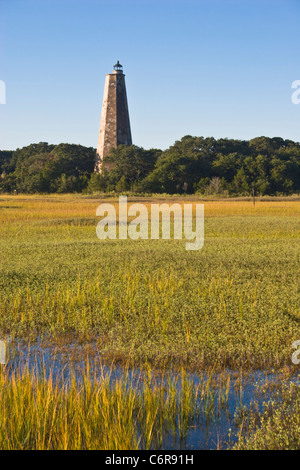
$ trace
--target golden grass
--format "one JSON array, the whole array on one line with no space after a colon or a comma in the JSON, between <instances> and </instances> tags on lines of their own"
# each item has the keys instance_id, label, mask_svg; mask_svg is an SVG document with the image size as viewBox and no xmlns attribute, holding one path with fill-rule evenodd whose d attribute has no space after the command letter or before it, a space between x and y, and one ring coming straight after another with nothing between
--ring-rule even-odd
<instances>
[{"instance_id":1,"label":"golden grass","mask_svg":"<svg viewBox=\"0 0 300 470\"><path fill-rule=\"evenodd\" d=\"M52 368L37 372L38 356L30 367L25 362L20 369L2 368L0 376L0 449L5 450L79 450L103 449L108 450L152 449L160 448L170 439L178 444L184 442L190 427L196 425L199 419L213 419L219 414L221 409L227 406L230 378L226 373L216 382L211 375L207 380L201 379L197 385L183 371L176 377L166 373L156 379L150 368L142 375L133 375L125 368L120 378L112 377L113 367L110 372L105 372L97 358L92 360L87 357L81 360L80 372L73 373L66 379L63 374L69 363L58 373Z\"/></svg>"},{"instance_id":2,"label":"golden grass","mask_svg":"<svg viewBox=\"0 0 300 470\"><path fill-rule=\"evenodd\" d=\"M251 200L198 200L194 197L177 197L129 198L127 202L156 203L160 202L205 203L205 241L203 249L196 253L186 252L182 240L98 240L96 236L96 208L102 201L117 204L118 198L72 195L31 196L23 195L11 196L1 195L0 200L0 325L1 335L8 334L25 341L43 337L52 344L65 344L68 340L91 344L95 342L104 360L145 367L150 364L157 368L171 365L177 371L182 367L198 372L213 367L221 371L226 367L238 368L244 372L252 368L273 369L291 365L292 342L300 338L299 283L299 227L300 201L294 198L257 200L254 207ZM199 411L207 415L216 416L216 402L226 404L231 378L225 374L218 396L209 380L198 387L186 381L180 396L176 392L176 383L160 384L146 381L139 390L133 388L128 375L112 383L107 376L95 378L87 368L80 383L74 379L67 387L57 383L53 376L47 377L25 369L21 372L4 370L0 375L0 449L125 449L160 447L165 434L180 431L183 437ZM271 426L279 425L279 420L273 420ZM259 433L259 446L264 437Z\"/></svg>"},{"instance_id":3,"label":"golden grass","mask_svg":"<svg viewBox=\"0 0 300 470\"><path fill-rule=\"evenodd\" d=\"M52 219L77 218L96 218L96 209L100 203L112 203L117 208L118 202L118 198L114 197L110 198L86 198L83 196L69 194L71 195L52 195L44 196L30 195L0 196L0 223L8 223ZM128 204L139 202L146 205L150 214L150 203L160 203L165 202L169 204L176 202L186 204L205 203L205 217L248 216L275 216L298 217L300 214L300 201L292 198L285 200L257 200L254 207L251 200L237 200L233 199L210 201L199 199L185 197L184 199L177 198L167 199L153 197L149 203L149 198L128 198Z\"/></svg>"},{"instance_id":4,"label":"golden grass","mask_svg":"<svg viewBox=\"0 0 300 470\"><path fill-rule=\"evenodd\" d=\"M214 362L235 367L278 367L290 360L292 342L299 337L299 295L297 277L299 271L298 248L300 202L292 199L268 201L258 201L254 208L250 200L205 201L205 241L203 249L195 253L185 251L184 240L99 240L96 235L97 218L95 214L99 202L117 202L116 198L95 199L79 195L28 196L20 195L0 197L1 262L0 281L0 327L2 332L25 339L43 335L73 335L87 339L96 338L107 357L142 363L145 359L157 365L166 361L192 368L202 368ZM182 204L196 199L181 198ZM161 199L151 198L155 202Z\"/></svg>"}]
</instances>

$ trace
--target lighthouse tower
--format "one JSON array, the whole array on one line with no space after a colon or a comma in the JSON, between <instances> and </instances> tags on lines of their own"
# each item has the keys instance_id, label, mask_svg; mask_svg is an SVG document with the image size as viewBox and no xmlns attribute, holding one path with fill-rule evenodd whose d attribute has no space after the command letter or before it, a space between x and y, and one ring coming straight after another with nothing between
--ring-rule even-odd
<instances>
[{"instance_id":1,"label":"lighthouse tower","mask_svg":"<svg viewBox=\"0 0 300 470\"><path fill-rule=\"evenodd\" d=\"M123 73L123 68L119 61L114 66L113 73L106 75L101 117L95 166L95 172L101 172L103 160L109 152L111 148L115 148L119 145L124 144L130 146L132 142L128 108L125 81L125 76Z\"/></svg>"}]
</instances>

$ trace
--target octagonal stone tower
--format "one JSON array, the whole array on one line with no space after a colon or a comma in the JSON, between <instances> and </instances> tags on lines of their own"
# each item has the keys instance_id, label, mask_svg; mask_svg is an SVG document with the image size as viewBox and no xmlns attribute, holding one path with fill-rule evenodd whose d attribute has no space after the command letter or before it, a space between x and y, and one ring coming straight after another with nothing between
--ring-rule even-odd
<instances>
[{"instance_id":1,"label":"octagonal stone tower","mask_svg":"<svg viewBox=\"0 0 300 470\"><path fill-rule=\"evenodd\" d=\"M125 77L122 66L119 61L114 66L113 74L107 74L106 76L103 101L99 133L96 157L95 168L96 173L101 171L103 160L109 152L111 148L115 148L119 145L123 144L128 145L132 145L132 141L126 91L125 81Z\"/></svg>"}]
</instances>

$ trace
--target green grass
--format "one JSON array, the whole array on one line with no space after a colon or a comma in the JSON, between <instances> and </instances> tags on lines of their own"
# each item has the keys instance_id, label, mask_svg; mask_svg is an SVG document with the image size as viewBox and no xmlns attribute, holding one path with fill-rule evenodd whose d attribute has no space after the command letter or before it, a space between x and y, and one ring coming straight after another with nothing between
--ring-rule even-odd
<instances>
[{"instance_id":1,"label":"green grass","mask_svg":"<svg viewBox=\"0 0 300 470\"><path fill-rule=\"evenodd\" d=\"M99 240L96 236L96 208L101 201L117 203L117 199L100 199L76 195L30 196L0 196L0 340L11 334L12 344L44 340L43 345L56 346L68 354L68 343L84 344L90 349L93 365L99 352L103 363L110 361L128 366L166 370L204 371L208 372L208 381L201 381L197 386L186 379L183 371L183 386L178 394L172 373L168 382L143 381L138 391L131 383L127 371L120 380L111 382L109 375L96 380L85 362L81 381L74 380L67 386L36 371L3 369L0 375L0 449L128 449L161 447L166 434L184 438L190 426L203 414L214 419L220 412L215 403L226 407L230 378L227 371L218 386L210 378L211 371L222 371L226 368L238 369L242 375L253 369L297 371L297 366L291 367L292 343L300 338L299 283L299 228L300 203L297 198L259 200L254 207L250 200L205 201L205 241L203 249L197 252L187 251L183 240L151 240L141 241ZM261 413L255 406L246 411L241 410L237 421L239 438L234 448L299 448L299 392L289 384L290 375L283 377L280 401L276 390ZM140 201L149 204L163 200L149 197Z\"/></svg>"},{"instance_id":2,"label":"green grass","mask_svg":"<svg viewBox=\"0 0 300 470\"><path fill-rule=\"evenodd\" d=\"M179 428L179 438L183 439L190 423L195 421L197 390L184 376L180 395L176 392L176 383L170 381L166 386L152 384L150 379L142 383L139 390L131 386L129 375L125 373L121 379L114 380L112 385L109 374L104 373L97 379L90 370L87 362L80 381L74 377L68 385L63 385L53 378L51 371L49 377L42 377L25 367L21 373L15 371L11 376L2 371L0 375L0 408L1 412L0 431L0 449L5 450L17 449L21 450L32 449L36 450L85 449L149 449L160 445L167 434L176 435Z\"/></svg>"},{"instance_id":3,"label":"green grass","mask_svg":"<svg viewBox=\"0 0 300 470\"><path fill-rule=\"evenodd\" d=\"M61 362L60 372L55 366L45 367L39 373L39 366L45 358L39 353L32 356L30 360L15 367L8 366L2 367L0 378L0 449L5 450L16 449L21 450L32 449L36 450L67 449L158 449L172 441L179 446L184 442L191 427L217 419L221 411L227 408L231 376L225 371L218 377L211 371L199 377L197 383L183 371L175 375L169 371L157 374L148 365L147 370L132 372L126 367L118 378L113 366L108 373L103 367L101 358L85 356L81 358L80 365L68 360Z\"/></svg>"},{"instance_id":4,"label":"green grass","mask_svg":"<svg viewBox=\"0 0 300 470\"><path fill-rule=\"evenodd\" d=\"M0 328L2 333L25 339L46 335L56 338L65 335L88 341L96 339L100 348L107 358L137 364L146 360L155 366L168 363L196 370L211 365L253 368L278 367L291 362L291 343L300 337L299 288L297 278L299 271L299 219L292 214L299 214L299 202L260 202L254 209L249 201L205 202L205 241L203 249L197 252L187 252L182 240L150 240L142 241L98 240L95 231L97 220L95 213L98 202L70 196L40 198L19 196L18 198L3 198L1 216Z\"/></svg>"},{"instance_id":5,"label":"green grass","mask_svg":"<svg viewBox=\"0 0 300 470\"><path fill-rule=\"evenodd\" d=\"M271 399L264 402L262 411L259 411L258 402L254 400L250 409L241 410L237 419L239 439L232 449L241 450L299 450L300 446L300 399L299 376L297 381L289 383L283 379L279 383L271 384L266 384L264 388L264 393L269 386L271 389Z\"/></svg>"}]
</instances>

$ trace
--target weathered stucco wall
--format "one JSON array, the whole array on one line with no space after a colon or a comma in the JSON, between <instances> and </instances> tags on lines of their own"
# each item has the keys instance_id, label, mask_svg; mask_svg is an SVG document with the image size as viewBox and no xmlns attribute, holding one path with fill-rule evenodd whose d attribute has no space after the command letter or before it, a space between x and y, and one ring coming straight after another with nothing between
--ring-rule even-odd
<instances>
[{"instance_id":1,"label":"weathered stucco wall","mask_svg":"<svg viewBox=\"0 0 300 470\"><path fill-rule=\"evenodd\" d=\"M106 75L101 117L96 159L95 170L96 171L100 172L105 157L109 152L112 147L116 147L121 144L132 145L131 133L125 81L125 76L121 71L116 71L112 74Z\"/></svg>"}]
</instances>

